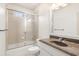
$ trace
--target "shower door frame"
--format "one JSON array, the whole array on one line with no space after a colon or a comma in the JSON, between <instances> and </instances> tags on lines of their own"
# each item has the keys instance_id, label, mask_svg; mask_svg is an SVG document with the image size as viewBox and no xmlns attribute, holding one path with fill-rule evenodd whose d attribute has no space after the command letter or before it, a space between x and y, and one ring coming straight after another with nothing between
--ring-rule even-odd
<instances>
[{"instance_id":1,"label":"shower door frame","mask_svg":"<svg viewBox=\"0 0 79 59\"><path fill-rule=\"evenodd\" d=\"M24 13L24 18L26 13L20 11L14 10L13 9L8 9L8 8L5 9L7 10L6 12L6 15L7 15L6 19L7 17L6 26L8 28L8 10L11 10L11 11L16 11L16 12ZM7 38L6 40L6 50L11 50L11 49L8 49L8 45L9 45L8 41L7 40L8 39L7 33L6 33L6 38ZM15 48L12 48L12 49L21 48L19 46ZM25 32L25 35L26 35L26 32ZM27 46L27 45L24 45L24 46ZM26 39L26 36L25 39ZM31 14L31 15L33 15ZM17 41L18 42L18 40ZM28 13L29 14L29 13ZM23 47L23 46L22 47Z\"/></svg>"}]
</instances>

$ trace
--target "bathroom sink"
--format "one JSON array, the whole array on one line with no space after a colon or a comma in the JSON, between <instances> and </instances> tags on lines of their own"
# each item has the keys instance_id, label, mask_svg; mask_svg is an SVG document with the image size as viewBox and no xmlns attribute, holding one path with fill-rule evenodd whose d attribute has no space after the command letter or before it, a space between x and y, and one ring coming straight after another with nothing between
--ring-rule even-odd
<instances>
[{"instance_id":1,"label":"bathroom sink","mask_svg":"<svg viewBox=\"0 0 79 59\"><path fill-rule=\"evenodd\" d=\"M57 41L51 41L51 42L56 44L57 45L65 47L69 46L66 44L67 43Z\"/></svg>"}]
</instances>

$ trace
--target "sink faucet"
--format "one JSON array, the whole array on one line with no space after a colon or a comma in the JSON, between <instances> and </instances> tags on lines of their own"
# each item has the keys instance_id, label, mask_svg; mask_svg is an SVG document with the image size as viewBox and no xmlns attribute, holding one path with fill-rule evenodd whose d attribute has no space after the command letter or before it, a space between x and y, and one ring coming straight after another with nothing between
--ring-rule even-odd
<instances>
[{"instance_id":1,"label":"sink faucet","mask_svg":"<svg viewBox=\"0 0 79 59\"><path fill-rule=\"evenodd\" d=\"M61 36L59 39L60 42L63 42L64 40Z\"/></svg>"}]
</instances>

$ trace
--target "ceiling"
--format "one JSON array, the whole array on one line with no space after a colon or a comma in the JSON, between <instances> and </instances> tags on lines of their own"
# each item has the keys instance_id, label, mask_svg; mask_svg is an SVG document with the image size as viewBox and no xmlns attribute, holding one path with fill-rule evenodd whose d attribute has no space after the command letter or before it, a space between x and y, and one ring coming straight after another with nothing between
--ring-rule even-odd
<instances>
[{"instance_id":1,"label":"ceiling","mask_svg":"<svg viewBox=\"0 0 79 59\"><path fill-rule=\"evenodd\" d=\"M17 3L17 5L19 5L28 9L29 9L33 10L41 4L38 3Z\"/></svg>"}]
</instances>

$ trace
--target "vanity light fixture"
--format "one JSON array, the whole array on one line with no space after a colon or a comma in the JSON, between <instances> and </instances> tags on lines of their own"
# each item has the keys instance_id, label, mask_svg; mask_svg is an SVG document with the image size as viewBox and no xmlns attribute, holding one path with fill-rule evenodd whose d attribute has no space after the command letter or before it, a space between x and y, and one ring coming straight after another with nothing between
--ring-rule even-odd
<instances>
[{"instance_id":1,"label":"vanity light fixture","mask_svg":"<svg viewBox=\"0 0 79 59\"><path fill-rule=\"evenodd\" d=\"M62 7L64 7L68 5L67 3L53 3L52 6L52 10L57 10L61 8Z\"/></svg>"}]
</instances>

